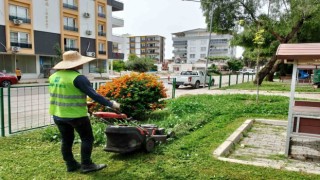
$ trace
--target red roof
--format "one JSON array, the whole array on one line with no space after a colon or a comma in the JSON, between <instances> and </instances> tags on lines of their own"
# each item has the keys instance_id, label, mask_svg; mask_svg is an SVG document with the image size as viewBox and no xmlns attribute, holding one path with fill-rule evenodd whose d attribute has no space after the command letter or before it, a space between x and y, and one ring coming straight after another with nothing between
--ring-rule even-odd
<instances>
[{"instance_id":1,"label":"red roof","mask_svg":"<svg viewBox=\"0 0 320 180\"><path fill-rule=\"evenodd\" d=\"M277 59L286 59L305 60L320 59L320 43L300 43L298 44L280 44L277 50L276 55Z\"/></svg>"}]
</instances>

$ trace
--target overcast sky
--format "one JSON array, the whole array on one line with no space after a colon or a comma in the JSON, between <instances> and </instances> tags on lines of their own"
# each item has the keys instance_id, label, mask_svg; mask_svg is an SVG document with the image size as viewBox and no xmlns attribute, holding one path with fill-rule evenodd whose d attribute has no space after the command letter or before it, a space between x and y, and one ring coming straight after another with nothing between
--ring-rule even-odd
<instances>
[{"instance_id":1,"label":"overcast sky","mask_svg":"<svg viewBox=\"0 0 320 180\"><path fill-rule=\"evenodd\" d=\"M113 28L113 34L119 35L128 33L129 34L137 36L144 35L158 35L166 37L165 44L165 59L171 59L173 55L172 52L173 49L172 44L172 37L171 33L189 30L199 28L206 28L205 19L202 13L199 2L194 2L178 0L121 0L124 5L124 10L120 12L113 12L113 16L119 17L124 19L124 27L118 28Z\"/></svg>"}]
</instances>

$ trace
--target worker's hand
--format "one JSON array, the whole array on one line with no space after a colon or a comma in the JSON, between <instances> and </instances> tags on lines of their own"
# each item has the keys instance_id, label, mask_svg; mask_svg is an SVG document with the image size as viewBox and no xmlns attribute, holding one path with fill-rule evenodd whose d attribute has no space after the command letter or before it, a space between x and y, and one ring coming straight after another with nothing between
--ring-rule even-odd
<instances>
[{"instance_id":1,"label":"worker's hand","mask_svg":"<svg viewBox=\"0 0 320 180\"><path fill-rule=\"evenodd\" d=\"M111 101L113 105L112 104L112 108L116 110L120 110L120 104L113 100Z\"/></svg>"}]
</instances>

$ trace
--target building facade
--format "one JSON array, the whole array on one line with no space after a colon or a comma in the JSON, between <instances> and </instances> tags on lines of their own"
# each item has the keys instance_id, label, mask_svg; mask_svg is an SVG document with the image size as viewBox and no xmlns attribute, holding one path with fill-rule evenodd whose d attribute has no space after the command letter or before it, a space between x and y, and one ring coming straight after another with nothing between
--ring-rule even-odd
<instances>
[{"instance_id":1,"label":"building facade","mask_svg":"<svg viewBox=\"0 0 320 180\"><path fill-rule=\"evenodd\" d=\"M219 56L236 57L236 49L230 45L230 40L232 39L232 35L226 34L218 34L212 33L210 42L209 46L209 33L206 29L200 28L196 29L174 33L172 33L173 47L173 52L174 56L173 59L175 63L185 63L189 64L200 63L207 57L208 52L208 48L210 48L209 57L215 56Z\"/></svg>"},{"instance_id":2,"label":"building facade","mask_svg":"<svg viewBox=\"0 0 320 180\"><path fill-rule=\"evenodd\" d=\"M50 76L50 70L54 65L60 61L61 55L64 51L73 50L80 52L82 55L96 57L97 59L84 66L82 74L95 73L101 69L107 69L108 59L119 59L123 58L123 54L119 53L114 46L116 38L112 34L112 28L123 27L123 20L112 16L112 12L123 10L123 3L115 0L12 0L0 0L0 8L2 11L0 15L0 71L4 71L12 74L17 67L22 70L24 78L37 78L41 76L46 77Z\"/></svg>"},{"instance_id":3,"label":"building facade","mask_svg":"<svg viewBox=\"0 0 320 180\"><path fill-rule=\"evenodd\" d=\"M157 35L146 35L144 36L131 36L127 37L128 50L127 55L131 54L135 54L139 57L148 57L152 59L157 63L161 63L164 61L165 51L165 38L161 36Z\"/></svg>"}]
</instances>

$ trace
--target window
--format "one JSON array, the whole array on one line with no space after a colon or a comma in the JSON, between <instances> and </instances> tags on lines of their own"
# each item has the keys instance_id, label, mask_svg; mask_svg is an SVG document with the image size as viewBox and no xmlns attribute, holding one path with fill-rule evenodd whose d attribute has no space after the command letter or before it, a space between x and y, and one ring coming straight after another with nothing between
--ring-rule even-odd
<instances>
[{"instance_id":1,"label":"window","mask_svg":"<svg viewBox=\"0 0 320 180\"><path fill-rule=\"evenodd\" d=\"M78 28L76 26L76 19L71 17L64 17L64 28L65 30L74 31L78 31Z\"/></svg>"},{"instance_id":2,"label":"window","mask_svg":"<svg viewBox=\"0 0 320 180\"><path fill-rule=\"evenodd\" d=\"M190 47L190 52L195 52L196 51L196 47Z\"/></svg>"},{"instance_id":3,"label":"window","mask_svg":"<svg viewBox=\"0 0 320 180\"><path fill-rule=\"evenodd\" d=\"M32 48L31 46L30 39L30 35L28 33L22 32L10 32L10 40L11 46L18 46L24 48Z\"/></svg>"},{"instance_id":4,"label":"window","mask_svg":"<svg viewBox=\"0 0 320 180\"><path fill-rule=\"evenodd\" d=\"M66 38L65 41L65 46L68 48L77 48L77 40L76 39L72 39Z\"/></svg>"},{"instance_id":5,"label":"window","mask_svg":"<svg viewBox=\"0 0 320 180\"><path fill-rule=\"evenodd\" d=\"M206 51L206 47L201 47L201 52L202 52Z\"/></svg>"},{"instance_id":6,"label":"window","mask_svg":"<svg viewBox=\"0 0 320 180\"><path fill-rule=\"evenodd\" d=\"M98 32L104 32L104 25L102 24L98 24Z\"/></svg>"},{"instance_id":7,"label":"window","mask_svg":"<svg viewBox=\"0 0 320 180\"><path fill-rule=\"evenodd\" d=\"M195 54L190 54L190 58L195 58Z\"/></svg>"},{"instance_id":8,"label":"window","mask_svg":"<svg viewBox=\"0 0 320 180\"><path fill-rule=\"evenodd\" d=\"M9 7L10 11L9 14L10 16L14 16L20 18L28 18L28 8L14 5L12 5L10 3Z\"/></svg>"},{"instance_id":9,"label":"window","mask_svg":"<svg viewBox=\"0 0 320 180\"><path fill-rule=\"evenodd\" d=\"M98 13L104 14L104 6L100 5L98 5Z\"/></svg>"},{"instance_id":10,"label":"window","mask_svg":"<svg viewBox=\"0 0 320 180\"><path fill-rule=\"evenodd\" d=\"M205 58L206 56L206 54L200 54L200 58Z\"/></svg>"},{"instance_id":11,"label":"window","mask_svg":"<svg viewBox=\"0 0 320 180\"><path fill-rule=\"evenodd\" d=\"M63 3L66 4L74 6L76 6L76 4L75 0L63 0Z\"/></svg>"},{"instance_id":12,"label":"window","mask_svg":"<svg viewBox=\"0 0 320 180\"><path fill-rule=\"evenodd\" d=\"M105 49L105 44L103 43L99 43L99 51L104 51Z\"/></svg>"},{"instance_id":13,"label":"window","mask_svg":"<svg viewBox=\"0 0 320 180\"><path fill-rule=\"evenodd\" d=\"M98 5L98 15L99 17L106 18L105 11L105 6L101 5Z\"/></svg>"}]
</instances>

